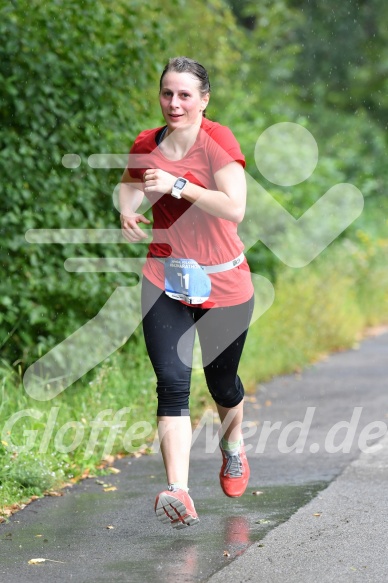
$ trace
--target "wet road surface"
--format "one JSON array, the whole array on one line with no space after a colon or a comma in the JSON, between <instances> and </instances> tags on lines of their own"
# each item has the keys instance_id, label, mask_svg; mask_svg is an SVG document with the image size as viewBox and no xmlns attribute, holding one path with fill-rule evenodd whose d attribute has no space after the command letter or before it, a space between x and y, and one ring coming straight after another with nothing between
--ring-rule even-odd
<instances>
[{"instance_id":1,"label":"wet road surface","mask_svg":"<svg viewBox=\"0 0 388 583\"><path fill-rule=\"evenodd\" d=\"M246 494L238 499L229 499L223 495L218 482L220 455L218 451L211 452L204 427L193 446L190 480L190 491L200 518L199 526L176 531L159 523L155 518L153 508L154 496L166 486L160 454L137 459L125 457L114 464L121 472L102 479L117 487L117 491L105 492L95 479L89 479L66 491L64 497L40 499L10 518L9 523L0 525L0 580L14 583L75 581L79 583L109 581L135 583L202 582L224 568L226 573L235 558L244 559L244 551L254 543L260 543L267 533L286 521L334 479L360 454L357 438L369 422L388 421L388 406L386 396L386 377L388 353L388 334L365 340L359 349L336 354L296 375L280 377L260 387L255 397L246 402L247 443L252 446L248 454L251 467L251 480ZM28 559L42 557L52 560L39 565L28 565ZM268 423L274 427L268 435ZM293 447L298 441L299 453Z\"/></svg>"}]
</instances>

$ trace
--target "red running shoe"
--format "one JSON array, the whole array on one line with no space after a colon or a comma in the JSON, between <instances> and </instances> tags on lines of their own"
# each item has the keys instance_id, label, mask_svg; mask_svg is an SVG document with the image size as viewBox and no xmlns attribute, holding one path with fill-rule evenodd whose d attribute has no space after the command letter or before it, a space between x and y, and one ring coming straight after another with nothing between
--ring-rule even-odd
<instances>
[{"instance_id":1,"label":"red running shoe","mask_svg":"<svg viewBox=\"0 0 388 583\"><path fill-rule=\"evenodd\" d=\"M230 497L239 497L245 492L250 476L250 470L243 443L242 443L238 452L232 454L223 450L221 446L220 447L223 457L223 461L220 473L220 482L223 492Z\"/></svg>"},{"instance_id":2,"label":"red running shoe","mask_svg":"<svg viewBox=\"0 0 388 583\"><path fill-rule=\"evenodd\" d=\"M184 528L188 526L192 526L198 523L199 519L195 509L193 501L187 491L180 489L162 491L156 498L155 503L155 512L158 519L165 524L170 523L172 527L177 529Z\"/></svg>"}]
</instances>

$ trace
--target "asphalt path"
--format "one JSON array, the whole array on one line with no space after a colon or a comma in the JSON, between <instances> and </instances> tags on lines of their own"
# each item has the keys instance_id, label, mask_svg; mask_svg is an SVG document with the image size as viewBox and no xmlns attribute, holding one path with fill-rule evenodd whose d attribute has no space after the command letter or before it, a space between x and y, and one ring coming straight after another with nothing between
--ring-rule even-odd
<instances>
[{"instance_id":1,"label":"asphalt path","mask_svg":"<svg viewBox=\"0 0 388 583\"><path fill-rule=\"evenodd\" d=\"M341 583L382 583L388 581L388 497L387 492L388 470L388 436L386 436L372 452L362 454L346 468L344 472L308 504L300 509L286 522L274 530L257 544L251 546L243 556L209 579L209 583L247 583L261 581L272 583L331 583L335 581Z\"/></svg>"},{"instance_id":2,"label":"asphalt path","mask_svg":"<svg viewBox=\"0 0 388 583\"><path fill-rule=\"evenodd\" d=\"M252 476L246 494L237 500L223 496L218 481L220 455L213 437L218 425L210 414L192 447L190 490L200 517L199 526L176 531L156 521L153 509L154 496L166 486L160 454L117 460L114 465L121 472L102 479L117 489L105 492L100 479L89 479L67 490L63 497L46 497L31 504L0 526L0 581L16 583L89 582L196 582L261 581L311 583L318 581L388 581L387 555L387 493L388 461L386 429L388 422L387 384L388 338L386 334L365 339L357 349L337 353L305 369L302 373L280 377L258 387L256 394L247 400L245 410L245 431ZM45 558L46 562L32 565L27 562L34 558Z\"/></svg>"}]
</instances>

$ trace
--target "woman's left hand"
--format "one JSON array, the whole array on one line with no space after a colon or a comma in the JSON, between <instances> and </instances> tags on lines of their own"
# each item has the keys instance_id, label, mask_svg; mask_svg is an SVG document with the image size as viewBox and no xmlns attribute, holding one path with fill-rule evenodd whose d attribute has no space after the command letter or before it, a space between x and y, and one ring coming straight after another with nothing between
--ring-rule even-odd
<instances>
[{"instance_id":1,"label":"woman's left hand","mask_svg":"<svg viewBox=\"0 0 388 583\"><path fill-rule=\"evenodd\" d=\"M173 175L160 169L147 169L143 175L143 179L145 184L144 189L145 192L156 192L164 194L171 193L174 184L177 178Z\"/></svg>"}]
</instances>

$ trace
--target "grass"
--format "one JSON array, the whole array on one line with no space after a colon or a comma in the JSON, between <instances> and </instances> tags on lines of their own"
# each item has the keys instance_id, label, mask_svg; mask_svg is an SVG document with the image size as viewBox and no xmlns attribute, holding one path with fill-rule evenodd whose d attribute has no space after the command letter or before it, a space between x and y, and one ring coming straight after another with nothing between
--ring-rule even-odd
<instances>
[{"instance_id":1,"label":"grass","mask_svg":"<svg viewBox=\"0 0 388 583\"><path fill-rule=\"evenodd\" d=\"M105 471L104 461L119 453L148 452L154 437L156 426L154 416L156 405L154 373L148 360L141 334L136 334L126 346L50 402L40 402L30 398L24 390L19 373L5 362L0 366L1 382L0 427L2 431L0 449L0 509L28 502L31 498L87 475ZM353 346L366 326L388 321L388 272L386 268L387 241L380 239L373 242L360 230L357 243L344 242L326 250L314 263L300 270L283 269L279 274L275 287L275 300L272 306L250 329L240 369L241 375L248 392L254 389L258 382L300 369L328 352ZM201 370L195 369L193 373L191 408L193 418L199 418L206 407L213 406Z\"/></svg>"}]
</instances>

